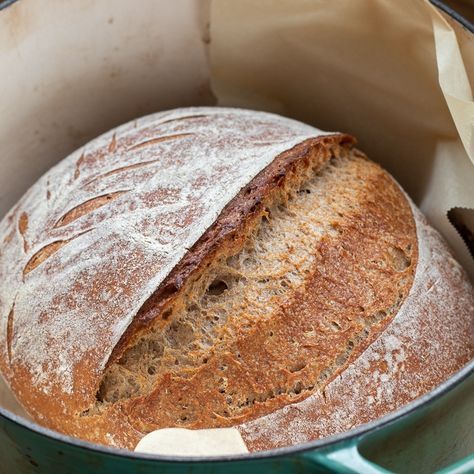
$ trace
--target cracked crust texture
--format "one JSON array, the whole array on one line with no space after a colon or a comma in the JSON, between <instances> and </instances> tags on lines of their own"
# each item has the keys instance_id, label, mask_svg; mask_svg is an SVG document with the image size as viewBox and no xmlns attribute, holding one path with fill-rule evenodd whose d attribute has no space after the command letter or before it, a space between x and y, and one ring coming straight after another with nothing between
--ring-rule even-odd
<instances>
[{"instance_id":1,"label":"cracked crust texture","mask_svg":"<svg viewBox=\"0 0 474 474\"><path fill-rule=\"evenodd\" d=\"M283 446L326 436L383 415L436 386L473 357L474 289L437 234L429 228L392 178L353 147L354 139L344 134L331 134L270 114L233 109L193 108L156 114L121 127L93 141L52 169L33 186L0 224L0 368L19 401L39 423L71 435L114 446L133 448L144 434L157 428L175 426L197 428L238 425L250 450Z\"/></svg>"}]
</instances>

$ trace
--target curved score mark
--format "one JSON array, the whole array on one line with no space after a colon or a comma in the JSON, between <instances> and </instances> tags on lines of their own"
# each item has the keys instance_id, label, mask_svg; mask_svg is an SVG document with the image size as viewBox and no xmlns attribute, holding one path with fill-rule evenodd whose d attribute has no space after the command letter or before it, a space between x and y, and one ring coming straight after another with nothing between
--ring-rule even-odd
<instances>
[{"instance_id":1,"label":"curved score mark","mask_svg":"<svg viewBox=\"0 0 474 474\"><path fill-rule=\"evenodd\" d=\"M13 324L14 314L15 300L10 311L8 315L7 324L7 331L6 340L7 348L7 352L9 363L11 363L12 356L11 351L12 342L13 336Z\"/></svg>"},{"instance_id":2,"label":"curved score mark","mask_svg":"<svg viewBox=\"0 0 474 474\"><path fill-rule=\"evenodd\" d=\"M6 219L9 227L10 227L10 232L4 237L3 242L4 245L9 244L15 235L17 231L16 226L14 222L16 218L20 205L18 202L14 207L13 210L12 208L4 219Z\"/></svg>"},{"instance_id":3,"label":"curved score mark","mask_svg":"<svg viewBox=\"0 0 474 474\"><path fill-rule=\"evenodd\" d=\"M112 139L111 140L108 146L108 151L109 153L113 153L115 152L117 148L116 133L113 133Z\"/></svg>"},{"instance_id":4,"label":"curved score mark","mask_svg":"<svg viewBox=\"0 0 474 474\"><path fill-rule=\"evenodd\" d=\"M93 227L69 239L65 240L59 240L46 245L34 254L29 260L25 266L23 272L24 277L33 270L49 258L63 247L72 241L89 232L93 230Z\"/></svg>"},{"instance_id":5,"label":"curved score mark","mask_svg":"<svg viewBox=\"0 0 474 474\"><path fill-rule=\"evenodd\" d=\"M20 217L18 221L18 229L22 237L23 241L23 249L25 253L28 251L28 245L27 241L25 237L25 234L28 228L28 214L24 211L20 216Z\"/></svg>"},{"instance_id":6,"label":"curved score mark","mask_svg":"<svg viewBox=\"0 0 474 474\"><path fill-rule=\"evenodd\" d=\"M74 179L74 180L78 179L80 175L80 168L85 158L85 154L83 151L81 155L75 164Z\"/></svg>"},{"instance_id":7,"label":"curved score mark","mask_svg":"<svg viewBox=\"0 0 474 474\"><path fill-rule=\"evenodd\" d=\"M187 136L194 135L193 133L183 133L181 134L177 134L159 137L143 141L129 147L126 151L131 151L149 146L162 142L183 138Z\"/></svg>"},{"instance_id":8,"label":"curved score mark","mask_svg":"<svg viewBox=\"0 0 474 474\"><path fill-rule=\"evenodd\" d=\"M124 190L95 197L82 203L65 213L55 224L52 228L58 228L66 225L95 210L116 199L130 190Z\"/></svg>"},{"instance_id":9,"label":"curved score mark","mask_svg":"<svg viewBox=\"0 0 474 474\"><path fill-rule=\"evenodd\" d=\"M14 236L16 232L16 231L15 227L13 227L8 234L4 237L3 241L3 245L10 243Z\"/></svg>"},{"instance_id":10,"label":"curved score mark","mask_svg":"<svg viewBox=\"0 0 474 474\"><path fill-rule=\"evenodd\" d=\"M187 116L166 120L160 123L160 125L172 122L180 121L185 120L195 119L200 118L204 118L208 116L204 114L197 114L195 115Z\"/></svg>"},{"instance_id":11,"label":"curved score mark","mask_svg":"<svg viewBox=\"0 0 474 474\"><path fill-rule=\"evenodd\" d=\"M98 180L109 176L117 173L121 173L121 172L148 166L149 165L153 164L159 161L158 159L154 159L156 160L152 160L138 163L118 168L113 170L97 176L86 182L83 186L86 186Z\"/></svg>"}]
</instances>

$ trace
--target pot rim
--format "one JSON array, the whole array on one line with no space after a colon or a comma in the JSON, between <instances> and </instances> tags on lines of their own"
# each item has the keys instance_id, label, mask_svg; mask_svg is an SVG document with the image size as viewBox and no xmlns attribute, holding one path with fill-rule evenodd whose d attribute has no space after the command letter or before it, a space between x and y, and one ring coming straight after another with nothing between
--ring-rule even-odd
<instances>
[{"instance_id":1,"label":"pot rim","mask_svg":"<svg viewBox=\"0 0 474 474\"><path fill-rule=\"evenodd\" d=\"M474 358L460 370L434 389L413 401L403 406L395 411L375 420L339 434L321 439L291 446L245 454L221 456L169 456L140 453L93 443L62 434L58 432L42 426L13 413L0 406L0 417L10 421L32 432L75 447L102 454L135 460L185 464L190 463L201 463L244 462L261 460L300 454L310 451L330 447L342 442L356 439L392 424L408 416L421 408L429 405L459 385L470 376L474 376ZM474 34L474 24L455 11L440 0L428 0L435 6L454 19L471 33ZM0 11L14 4L18 0L0 0Z\"/></svg>"},{"instance_id":2,"label":"pot rim","mask_svg":"<svg viewBox=\"0 0 474 474\"><path fill-rule=\"evenodd\" d=\"M444 12L459 23L470 32L474 34L474 25L471 21L464 17L456 11L451 7L447 5L441 0L429 0L433 5Z\"/></svg>"},{"instance_id":3,"label":"pot rim","mask_svg":"<svg viewBox=\"0 0 474 474\"><path fill-rule=\"evenodd\" d=\"M371 422L361 425L351 430L318 440L312 441L291 446L245 454L221 456L169 456L141 453L97 444L68 436L44 427L0 407L0 416L33 432L73 446L79 448L95 451L99 453L118 457L167 463L171 462L184 464L197 462L204 463L218 463L234 461L253 461L299 454L318 449L330 447L342 442L356 439L392 424L408 416L421 408L429 405L459 385L470 376L474 376L474 359L468 364L430 392L403 406L397 410Z\"/></svg>"}]
</instances>

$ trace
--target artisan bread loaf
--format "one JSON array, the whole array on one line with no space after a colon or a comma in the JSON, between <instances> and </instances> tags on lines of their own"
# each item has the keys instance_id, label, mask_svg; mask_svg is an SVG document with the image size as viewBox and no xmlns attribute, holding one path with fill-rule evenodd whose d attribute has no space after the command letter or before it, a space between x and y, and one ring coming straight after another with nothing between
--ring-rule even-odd
<instances>
[{"instance_id":1,"label":"artisan bread loaf","mask_svg":"<svg viewBox=\"0 0 474 474\"><path fill-rule=\"evenodd\" d=\"M355 148L352 136L327 132L271 114L225 108L191 108L159 113L119 127L86 145L45 174L0 223L0 369L19 401L40 424L74 436L119 447L133 448L146 433L164 427L204 428L238 426L250 449L263 449L302 442L335 433L380 416L430 390L467 362L473 355L474 292L462 269L390 175Z\"/></svg>"}]
</instances>

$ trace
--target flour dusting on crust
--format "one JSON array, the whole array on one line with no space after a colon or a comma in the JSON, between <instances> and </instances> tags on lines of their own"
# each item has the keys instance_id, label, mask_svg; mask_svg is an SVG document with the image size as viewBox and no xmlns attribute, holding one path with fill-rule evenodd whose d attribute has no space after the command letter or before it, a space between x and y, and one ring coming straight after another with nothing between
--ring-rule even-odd
<instances>
[{"instance_id":1,"label":"flour dusting on crust","mask_svg":"<svg viewBox=\"0 0 474 474\"><path fill-rule=\"evenodd\" d=\"M327 134L318 129L271 114L235 109L213 108L188 108L155 114L125 125L103 135L71 155L49 171L31 188L0 224L0 366L10 384L15 384L15 373L29 378L35 389L52 394L73 393L78 410L89 400L112 350L142 305L189 249L215 220L228 202L253 178L282 152L309 138ZM79 369L89 377L74 384L74 372Z\"/></svg>"}]
</instances>

